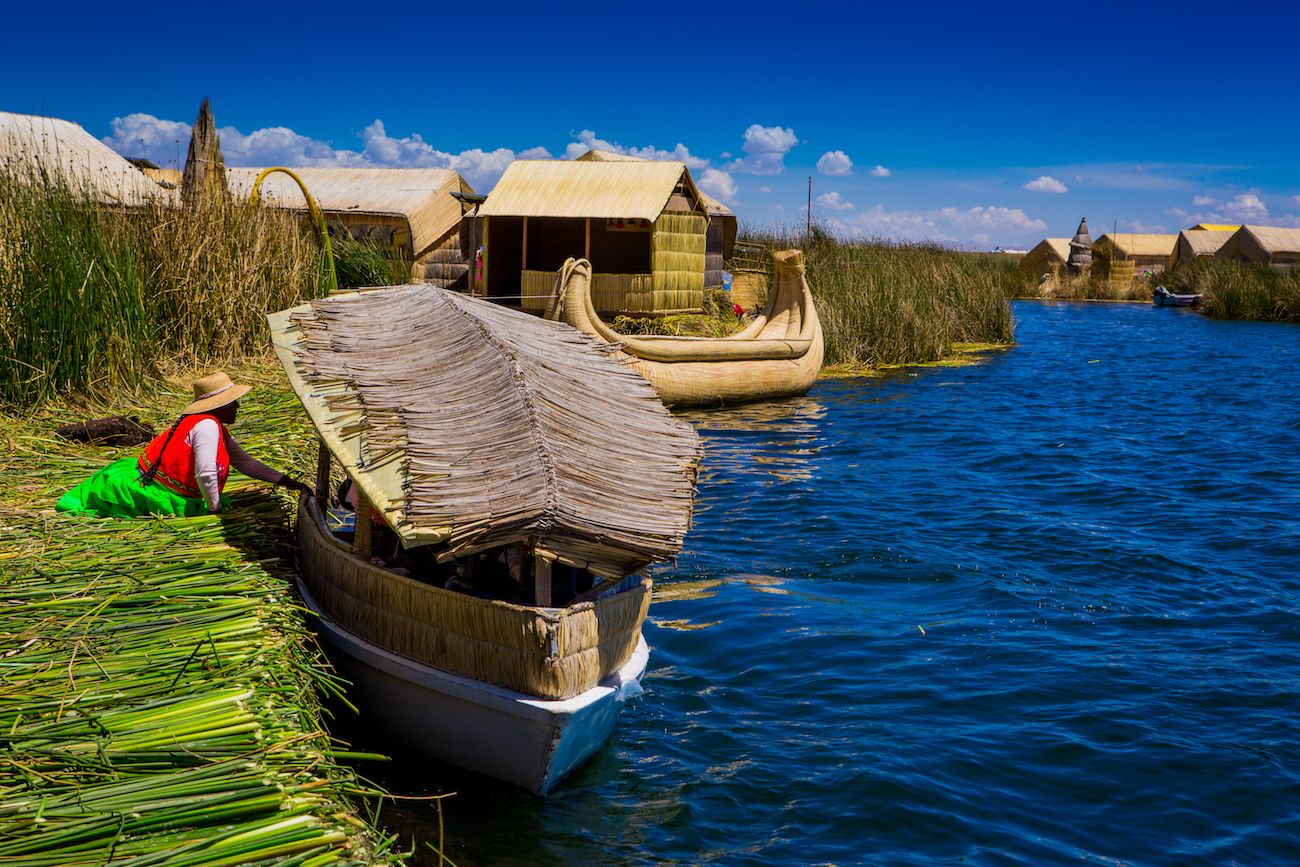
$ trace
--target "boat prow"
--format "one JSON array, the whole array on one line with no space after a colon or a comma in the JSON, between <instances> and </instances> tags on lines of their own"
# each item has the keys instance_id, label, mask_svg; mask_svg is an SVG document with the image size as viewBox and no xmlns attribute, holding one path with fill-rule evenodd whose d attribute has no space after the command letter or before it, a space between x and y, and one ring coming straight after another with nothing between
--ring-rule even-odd
<instances>
[{"instance_id":1,"label":"boat prow","mask_svg":"<svg viewBox=\"0 0 1300 867\"><path fill-rule=\"evenodd\" d=\"M773 254L774 284L763 313L741 331L723 338L655 336L640 337L619 333L602 320L595 309L590 295L591 267L586 260L568 260L559 275L556 300L547 317L561 318L578 330L615 347L623 360L648 380L665 404L672 406L717 406L783 398L805 393L814 384L823 362L824 346L821 327L805 275L802 251L788 250Z\"/></svg>"}]
</instances>

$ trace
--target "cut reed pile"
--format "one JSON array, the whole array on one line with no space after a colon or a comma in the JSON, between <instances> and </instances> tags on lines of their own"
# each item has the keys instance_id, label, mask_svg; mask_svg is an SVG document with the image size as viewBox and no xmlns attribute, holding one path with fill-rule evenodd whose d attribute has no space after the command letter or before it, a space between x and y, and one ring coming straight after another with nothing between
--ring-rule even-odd
<instances>
[{"instance_id":1,"label":"cut reed pile","mask_svg":"<svg viewBox=\"0 0 1300 867\"><path fill-rule=\"evenodd\" d=\"M56 441L48 432L72 411L48 407L23 418L0 415L0 466L7 480L0 496L0 561L5 604L0 610L0 862L11 866L117 863L181 865L395 863L400 857L350 811L347 795L361 788L321 730L317 688L337 692L337 679L321 667L286 584L291 568L285 505L264 487L234 486L234 507L226 516L183 520L98 520L57 515L50 510L57 495L118 452ZM261 388L245 399L248 422L236 428L250 450L301 472L309 460L300 444L304 420L293 396ZM131 409L159 426L169 418L155 407ZM167 405L181 405L183 393L179 387Z\"/></svg>"},{"instance_id":2,"label":"cut reed pile","mask_svg":"<svg viewBox=\"0 0 1300 867\"><path fill-rule=\"evenodd\" d=\"M0 173L0 407L27 406L71 390L101 390L137 386L164 369L179 365L218 364L251 352L264 352L268 341L264 313L319 295L321 256L293 214L212 198L186 210L168 205L165 199L130 210L98 204L91 193L34 167L25 176Z\"/></svg>"},{"instance_id":3,"label":"cut reed pile","mask_svg":"<svg viewBox=\"0 0 1300 867\"><path fill-rule=\"evenodd\" d=\"M1163 278L1163 284L1172 292L1180 294L1204 293L1199 311L1213 318L1300 322L1300 270L1278 271L1256 263L1235 262L1206 256L1199 257L1177 267Z\"/></svg>"},{"instance_id":4,"label":"cut reed pile","mask_svg":"<svg viewBox=\"0 0 1300 867\"><path fill-rule=\"evenodd\" d=\"M941 360L955 343L1010 344L1015 338L1008 298L1021 278L1013 258L966 253L931 244L898 244L883 242L842 242L821 231L815 231L806 251L807 274L824 332L827 365L870 365L923 363ZM743 236L776 249L805 246L802 234L749 230Z\"/></svg>"}]
</instances>

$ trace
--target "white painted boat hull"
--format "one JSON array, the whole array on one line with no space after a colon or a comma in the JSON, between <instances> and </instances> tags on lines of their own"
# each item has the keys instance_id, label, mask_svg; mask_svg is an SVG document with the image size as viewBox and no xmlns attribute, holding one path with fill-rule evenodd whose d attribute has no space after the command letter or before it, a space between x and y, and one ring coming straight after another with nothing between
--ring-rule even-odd
<instances>
[{"instance_id":1,"label":"white painted boat hull","mask_svg":"<svg viewBox=\"0 0 1300 867\"><path fill-rule=\"evenodd\" d=\"M598 751L610 737L625 700L641 692L640 681L648 664L649 649L642 635L627 663L596 686L565 701L540 699L430 667L396 654L352 634L325 615L300 579L297 584L306 604L318 617L318 629L336 666L353 683L348 695L366 719L375 722L408 748L488 776L512 783L542 795Z\"/></svg>"}]
</instances>

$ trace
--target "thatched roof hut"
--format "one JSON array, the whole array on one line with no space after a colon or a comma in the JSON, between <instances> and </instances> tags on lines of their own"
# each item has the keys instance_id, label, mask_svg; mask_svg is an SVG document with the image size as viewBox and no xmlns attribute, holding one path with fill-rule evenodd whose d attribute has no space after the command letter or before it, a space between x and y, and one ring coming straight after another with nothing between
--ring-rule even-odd
<instances>
[{"instance_id":1,"label":"thatched roof hut","mask_svg":"<svg viewBox=\"0 0 1300 867\"><path fill-rule=\"evenodd\" d=\"M1093 255L1103 266L1110 261L1131 261L1136 272L1148 271L1158 273L1167 270L1178 236L1169 234L1108 233L1098 238L1092 249Z\"/></svg>"},{"instance_id":2,"label":"thatched roof hut","mask_svg":"<svg viewBox=\"0 0 1300 867\"><path fill-rule=\"evenodd\" d=\"M1022 256L1019 267L1021 271L1030 277L1038 279L1048 274L1059 273L1066 265L1070 252L1070 238L1046 238Z\"/></svg>"},{"instance_id":3,"label":"thatched roof hut","mask_svg":"<svg viewBox=\"0 0 1300 867\"><path fill-rule=\"evenodd\" d=\"M1078 227L1075 236L1068 242L1070 249L1067 258L1067 265L1072 273L1078 274L1090 267L1092 260L1092 239L1086 221L1086 217L1083 217Z\"/></svg>"},{"instance_id":4,"label":"thatched roof hut","mask_svg":"<svg viewBox=\"0 0 1300 867\"><path fill-rule=\"evenodd\" d=\"M1233 231L1218 231L1190 229L1180 232L1170 260L1170 268L1189 262L1197 257L1214 256L1232 235Z\"/></svg>"},{"instance_id":5,"label":"thatched roof hut","mask_svg":"<svg viewBox=\"0 0 1300 867\"><path fill-rule=\"evenodd\" d=\"M700 196L710 217L706 248L705 289L723 287L724 261L732 257L738 233L738 222L736 214L727 206L701 189ZM641 158L597 149L591 149L575 159L582 161L645 161Z\"/></svg>"},{"instance_id":6,"label":"thatched roof hut","mask_svg":"<svg viewBox=\"0 0 1300 867\"><path fill-rule=\"evenodd\" d=\"M1234 232L1242 227L1238 224L1221 224L1199 223L1189 229L1192 231L1221 231Z\"/></svg>"},{"instance_id":7,"label":"thatched roof hut","mask_svg":"<svg viewBox=\"0 0 1300 867\"><path fill-rule=\"evenodd\" d=\"M693 429L667 412L648 383L572 328L448 290L419 284L336 295L269 316L275 350L320 436L365 497L406 546L439 545L456 557L517 542L554 553L558 560L604 577L618 577L678 553L689 525L700 443Z\"/></svg>"},{"instance_id":8,"label":"thatched roof hut","mask_svg":"<svg viewBox=\"0 0 1300 867\"><path fill-rule=\"evenodd\" d=\"M387 251L391 259L411 262L413 279L448 286L468 271L460 240L461 206L451 193L474 193L462 175L449 169L290 167L304 182L321 207L333 232L346 232L357 240L371 240ZM261 188L263 201L306 212L302 195L296 184L281 172L267 176ZM232 192L246 199L261 168L227 168Z\"/></svg>"},{"instance_id":9,"label":"thatched roof hut","mask_svg":"<svg viewBox=\"0 0 1300 867\"><path fill-rule=\"evenodd\" d=\"M167 199L167 193L149 180L125 159L74 123L57 118L0 112L0 169L21 179L58 178L78 192L84 192L94 200L113 205L138 206Z\"/></svg>"},{"instance_id":10,"label":"thatched roof hut","mask_svg":"<svg viewBox=\"0 0 1300 867\"><path fill-rule=\"evenodd\" d=\"M224 161L217 131L209 101L206 97L202 102L191 135L181 183L181 199L183 204L192 207L203 201L229 196L226 180Z\"/></svg>"},{"instance_id":11,"label":"thatched roof hut","mask_svg":"<svg viewBox=\"0 0 1300 867\"><path fill-rule=\"evenodd\" d=\"M504 301L521 300L523 308L541 312L554 289L555 273L568 257L586 258L593 264L593 299L601 313L662 313L696 311L702 308L709 218L704 201L684 163L653 161L548 161L513 161L478 212L484 223L485 283L479 288Z\"/></svg>"},{"instance_id":12,"label":"thatched roof hut","mask_svg":"<svg viewBox=\"0 0 1300 867\"><path fill-rule=\"evenodd\" d=\"M1287 270L1300 267L1300 229L1263 226L1243 225L1220 247L1216 255L1233 261L1243 261L1259 263L1280 270Z\"/></svg>"}]
</instances>

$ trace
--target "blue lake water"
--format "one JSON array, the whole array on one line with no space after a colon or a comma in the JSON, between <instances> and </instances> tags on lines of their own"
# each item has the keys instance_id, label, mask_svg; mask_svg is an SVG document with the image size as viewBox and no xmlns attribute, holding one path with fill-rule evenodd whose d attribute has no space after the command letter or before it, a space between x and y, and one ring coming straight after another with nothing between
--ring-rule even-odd
<instances>
[{"instance_id":1,"label":"blue lake water","mask_svg":"<svg viewBox=\"0 0 1300 867\"><path fill-rule=\"evenodd\" d=\"M660 593L645 633L654 650L644 696L630 702L608 748L547 800L411 759L375 773L396 789L427 791L431 778L460 792L445 805L449 855L459 864L803 864L1300 863L1300 326L1213 322L1189 311L1143 305L1015 304L1018 345L972 367L914 369L879 378L820 382L805 399L693 416L707 447L695 525L680 561L655 575ZM433 840L432 807L383 808L394 828Z\"/></svg>"}]
</instances>

